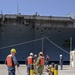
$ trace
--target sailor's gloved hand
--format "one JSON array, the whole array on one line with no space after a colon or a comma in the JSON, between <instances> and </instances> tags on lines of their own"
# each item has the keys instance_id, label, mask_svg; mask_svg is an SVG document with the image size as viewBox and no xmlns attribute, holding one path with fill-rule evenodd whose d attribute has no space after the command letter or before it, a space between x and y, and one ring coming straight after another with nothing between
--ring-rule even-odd
<instances>
[{"instance_id":1,"label":"sailor's gloved hand","mask_svg":"<svg viewBox=\"0 0 75 75\"><path fill-rule=\"evenodd\" d=\"M18 62L17 67L19 67L20 66Z\"/></svg>"}]
</instances>

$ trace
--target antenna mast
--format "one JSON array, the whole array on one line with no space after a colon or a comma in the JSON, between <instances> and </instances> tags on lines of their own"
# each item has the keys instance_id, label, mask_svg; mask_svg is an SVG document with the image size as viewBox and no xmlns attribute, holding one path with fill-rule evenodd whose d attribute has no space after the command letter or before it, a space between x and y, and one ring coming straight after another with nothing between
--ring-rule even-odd
<instances>
[{"instance_id":1,"label":"antenna mast","mask_svg":"<svg viewBox=\"0 0 75 75\"><path fill-rule=\"evenodd\" d=\"M19 13L19 1L17 0L17 16Z\"/></svg>"}]
</instances>

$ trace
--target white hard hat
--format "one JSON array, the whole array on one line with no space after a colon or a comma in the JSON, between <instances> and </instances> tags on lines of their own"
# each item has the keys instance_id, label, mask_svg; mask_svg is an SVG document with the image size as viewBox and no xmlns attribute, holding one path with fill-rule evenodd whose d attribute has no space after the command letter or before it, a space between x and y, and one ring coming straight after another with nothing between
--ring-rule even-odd
<instances>
[{"instance_id":1,"label":"white hard hat","mask_svg":"<svg viewBox=\"0 0 75 75\"><path fill-rule=\"evenodd\" d=\"M36 53L34 56L35 57L37 57Z\"/></svg>"},{"instance_id":2,"label":"white hard hat","mask_svg":"<svg viewBox=\"0 0 75 75\"><path fill-rule=\"evenodd\" d=\"M40 52L38 53L43 55L43 52Z\"/></svg>"},{"instance_id":3,"label":"white hard hat","mask_svg":"<svg viewBox=\"0 0 75 75\"><path fill-rule=\"evenodd\" d=\"M60 57L62 57L62 54L60 54Z\"/></svg>"},{"instance_id":4,"label":"white hard hat","mask_svg":"<svg viewBox=\"0 0 75 75\"><path fill-rule=\"evenodd\" d=\"M30 55L33 55L33 53L30 53Z\"/></svg>"}]
</instances>

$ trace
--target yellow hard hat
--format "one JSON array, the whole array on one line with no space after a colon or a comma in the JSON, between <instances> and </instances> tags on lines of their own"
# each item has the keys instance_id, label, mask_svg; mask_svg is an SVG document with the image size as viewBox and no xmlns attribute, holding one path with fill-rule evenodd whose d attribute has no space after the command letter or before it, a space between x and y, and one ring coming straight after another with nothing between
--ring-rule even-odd
<instances>
[{"instance_id":1,"label":"yellow hard hat","mask_svg":"<svg viewBox=\"0 0 75 75\"><path fill-rule=\"evenodd\" d=\"M12 48L10 52L15 53L16 53L16 49Z\"/></svg>"}]
</instances>

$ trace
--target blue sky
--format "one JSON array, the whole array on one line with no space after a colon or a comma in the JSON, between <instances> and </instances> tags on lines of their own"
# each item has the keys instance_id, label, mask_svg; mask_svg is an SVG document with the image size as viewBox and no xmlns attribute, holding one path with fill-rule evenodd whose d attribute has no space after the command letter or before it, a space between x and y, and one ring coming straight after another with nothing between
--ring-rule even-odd
<instances>
[{"instance_id":1,"label":"blue sky","mask_svg":"<svg viewBox=\"0 0 75 75\"><path fill-rule=\"evenodd\" d=\"M74 16L75 18L75 0L0 0L0 12L2 9L3 14L10 14L8 13L13 14L17 14L17 1L19 5L19 13L27 15L34 15L37 11L39 15L52 16L67 16L67 14L70 14Z\"/></svg>"}]
</instances>

